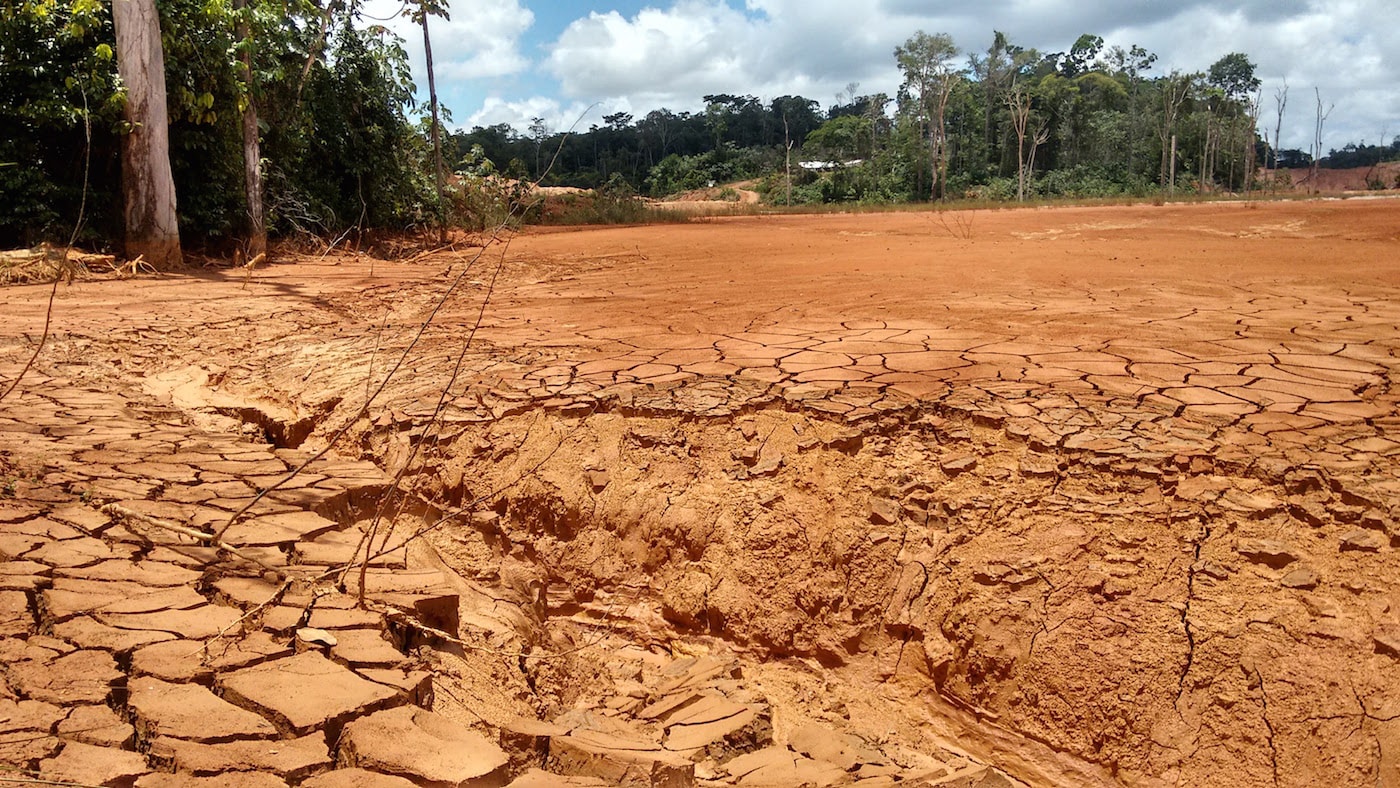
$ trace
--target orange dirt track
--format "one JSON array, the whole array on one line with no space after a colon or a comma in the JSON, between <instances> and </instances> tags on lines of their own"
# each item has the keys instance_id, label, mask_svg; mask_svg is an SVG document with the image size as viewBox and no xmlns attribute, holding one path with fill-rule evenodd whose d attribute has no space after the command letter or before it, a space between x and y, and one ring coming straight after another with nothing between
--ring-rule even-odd
<instances>
[{"instance_id":1,"label":"orange dirt track","mask_svg":"<svg viewBox=\"0 0 1400 788\"><path fill-rule=\"evenodd\" d=\"M524 736L553 745L498 754L493 779L536 769L621 781L601 740L680 785L1008 785L1392 785L1400 778L1400 199L721 217L675 225L526 231L504 243L391 263L350 254L291 259L260 271L81 282L59 290L52 342L14 396L0 405L0 464L20 502L0 501L6 581L0 649L42 673L59 654L105 651L103 687L138 681L129 638L82 641L98 627L53 619L52 585L89 568L77 537L134 561L256 582L264 570L200 564L213 553L122 545L107 515L133 509L202 529L257 487L346 427L348 436L300 489L277 502L314 511L318 531L282 541L248 524L245 546L293 578L310 556L342 555L379 501L409 500L394 534L465 509L380 569L444 574L461 603L453 622L469 648L417 654L439 691L392 701L425 706L495 741ZM76 774L59 719L81 704L105 703L104 725L139 717L118 690L65 699L56 689L42 703L15 761L47 777ZM46 286L0 288L0 391L24 363L43 325ZM202 703L232 702L279 724L274 670L211 667ZM155 759L146 722L129 737L86 741L132 777L181 762ZM321 737L358 713L309 721L314 760L286 781L374 760ZM361 419L361 407L470 260L462 284ZM181 609L250 607L257 595L214 591L205 578ZM700 699L730 716L668 725L649 713ZM299 585L257 648L283 648L295 627ZM0 703L25 704L26 677L10 666ZM523 649L560 654L537 662L497 658ZM458 362L489 287L482 325ZM328 659L374 677L330 646ZM45 527L57 506L75 526ZM306 503L339 492L335 512ZM384 710L375 725L410 725Z\"/></svg>"}]
</instances>

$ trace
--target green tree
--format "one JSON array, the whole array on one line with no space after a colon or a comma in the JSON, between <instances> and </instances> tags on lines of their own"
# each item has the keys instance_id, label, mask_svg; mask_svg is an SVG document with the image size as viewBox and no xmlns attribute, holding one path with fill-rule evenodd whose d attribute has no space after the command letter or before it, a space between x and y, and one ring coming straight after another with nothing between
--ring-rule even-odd
<instances>
[{"instance_id":1,"label":"green tree","mask_svg":"<svg viewBox=\"0 0 1400 788\"><path fill-rule=\"evenodd\" d=\"M1069 51L1062 59L1060 73L1067 78L1074 78L1084 74L1094 68L1094 62L1104 46L1104 41L1102 37L1086 33L1079 37Z\"/></svg>"},{"instance_id":2,"label":"green tree","mask_svg":"<svg viewBox=\"0 0 1400 788\"><path fill-rule=\"evenodd\" d=\"M805 150L811 154L821 158L833 158L837 160L846 160L870 154L867 146L862 153L862 147L868 141L871 122L868 117L847 115L828 120L806 137Z\"/></svg>"},{"instance_id":3,"label":"green tree","mask_svg":"<svg viewBox=\"0 0 1400 788\"><path fill-rule=\"evenodd\" d=\"M930 35L920 31L895 50L896 61L904 78L900 91L921 123L928 145L930 168L930 199L942 198L944 191L948 160L948 143L945 119L948 101L958 81L962 78L964 71L956 62L959 52L951 36L945 33Z\"/></svg>"},{"instance_id":4,"label":"green tree","mask_svg":"<svg viewBox=\"0 0 1400 788\"><path fill-rule=\"evenodd\" d=\"M1248 187L1253 167L1258 105L1255 95L1262 84L1255 74L1255 64L1243 53L1235 52L1226 55L1211 65L1207 73L1207 82L1220 99L1210 117L1217 125L1216 151L1223 145L1230 154L1226 183L1233 187L1235 183L1234 168L1237 152L1243 161L1244 185Z\"/></svg>"},{"instance_id":5,"label":"green tree","mask_svg":"<svg viewBox=\"0 0 1400 788\"><path fill-rule=\"evenodd\" d=\"M705 113L705 124L713 140L713 152L722 153L725 137L729 129L734 112L732 108L737 98L727 95L708 95L703 98L706 104Z\"/></svg>"},{"instance_id":6,"label":"green tree","mask_svg":"<svg viewBox=\"0 0 1400 788\"><path fill-rule=\"evenodd\" d=\"M80 204L86 203L87 225L100 237L120 233L120 218L108 206L121 206L116 199L107 199L117 188L114 169L103 165L119 156L123 96L119 92L111 17L98 2L62 3L52 0L31 0L0 4L0 161L11 165L0 168L0 244L9 247L31 244L47 238L69 238ZM98 165L90 169L90 179L83 178L89 158ZM84 191L91 191L94 199L84 200Z\"/></svg>"}]
</instances>

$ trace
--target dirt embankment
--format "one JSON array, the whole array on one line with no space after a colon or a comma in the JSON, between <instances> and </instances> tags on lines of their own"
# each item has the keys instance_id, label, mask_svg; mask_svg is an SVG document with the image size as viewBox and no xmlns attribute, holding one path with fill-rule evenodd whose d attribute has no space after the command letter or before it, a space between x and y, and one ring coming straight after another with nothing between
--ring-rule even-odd
<instances>
[{"instance_id":1,"label":"dirt embankment","mask_svg":"<svg viewBox=\"0 0 1400 788\"><path fill-rule=\"evenodd\" d=\"M810 219L728 226L726 250L687 227L670 234L687 252L657 253L670 239L650 231L581 235L595 249L645 242L647 255L567 268L517 296L511 316L548 304L558 311L546 326L513 330L588 337L588 351L528 361L517 390L553 410L493 410L489 428L471 426L426 482L447 502L501 486L538 464L539 475L492 500L507 542L539 557L541 576L563 606L615 585L646 577L667 620L684 631L720 636L758 656L814 658L838 675L872 677L981 722L964 734L992 759L1013 749L990 731L1011 730L1141 785L1209 782L1228 772L1248 784L1369 784L1396 769L1394 602L1382 578L1395 577L1395 442L1393 266L1374 255L1396 239L1396 207L1242 206L977 215L972 237L912 248L939 231L920 216ZM527 247L547 261L571 242L556 234ZM379 456L393 456L382 436L366 444ZM491 410L491 391L467 398Z\"/></svg>"},{"instance_id":2,"label":"dirt embankment","mask_svg":"<svg viewBox=\"0 0 1400 788\"><path fill-rule=\"evenodd\" d=\"M467 515L436 535L438 554L463 576L496 577L511 587L536 645L567 652L589 643L570 628L584 620L644 648L727 650L753 671L803 670L812 684L800 692L767 687L780 734L784 715L821 717L868 742L957 747L1032 784L1197 784L1374 786L1400 780L1400 551L1400 420L1397 405L1400 201L976 212L954 228L920 214L723 219L692 225L529 235L515 240L483 326L444 399L488 277L446 306L426 345L353 433L360 451L406 479L429 516L467 505ZM308 446L352 416L432 307L459 261L445 256L442 267L275 269L250 286L239 311L215 321L178 297L140 326L123 364L146 375L179 363L219 367L211 387L317 419ZM573 667L530 668L528 683L561 709L608 679L605 656L580 652ZM89 330L95 346L131 338Z\"/></svg>"},{"instance_id":3,"label":"dirt embankment","mask_svg":"<svg viewBox=\"0 0 1400 788\"><path fill-rule=\"evenodd\" d=\"M1400 162L1383 162L1371 167L1336 169L1319 168L1315 179L1310 168L1293 168L1280 170L1279 174L1294 191L1334 193L1341 192L1366 192L1375 190L1378 184L1382 190L1400 189Z\"/></svg>"},{"instance_id":4,"label":"dirt embankment","mask_svg":"<svg viewBox=\"0 0 1400 788\"><path fill-rule=\"evenodd\" d=\"M968 419L908 413L855 429L809 414L765 408L735 421L689 422L651 416L600 415L545 430L523 415L468 434L468 445L493 448L448 458L438 466L439 500L456 501L473 489L502 487L549 455L570 457L496 500L492 535L502 556L521 549L531 557L553 608L573 608L602 591L645 578L669 623L684 632L722 637L757 657L811 657L839 676L859 676L1048 744L1055 750L1108 766L1129 784L1207 783L1228 768L1248 784L1334 782L1367 785L1390 738L1394 657L1364 619L1384 614L1380 596L1368 611L1353 600L1381 591L1374 578L1394 576L1384 503L1335 488L1317 471L1268 475L1201 455L1129 459L1110 453L1068 452ZM974 728L961 740L995 763L1004 743ZM451 561L453 537L439 547Z\"/></svg>"}]
</instances>

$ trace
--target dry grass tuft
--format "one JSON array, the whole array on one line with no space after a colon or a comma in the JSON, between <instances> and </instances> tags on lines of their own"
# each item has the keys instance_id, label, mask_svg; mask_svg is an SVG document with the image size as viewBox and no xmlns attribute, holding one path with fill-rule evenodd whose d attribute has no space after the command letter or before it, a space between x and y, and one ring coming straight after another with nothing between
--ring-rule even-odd
<instances>
[{"instance_id":1,"label":"dry grass tuft","mask_svg":"<svg viewBox=\"0 0 1400 788\"><path fill-rule=\"evenodd\" d=\"M99 263L114 267L114 258L108 255L98 255L70 252L60 247L43 244L33 249L0 251L0 285L9 285L51 282L57 278L69 282L78 279L85 279L92 276L91 265Z\"/></svg>"}]
</instances>

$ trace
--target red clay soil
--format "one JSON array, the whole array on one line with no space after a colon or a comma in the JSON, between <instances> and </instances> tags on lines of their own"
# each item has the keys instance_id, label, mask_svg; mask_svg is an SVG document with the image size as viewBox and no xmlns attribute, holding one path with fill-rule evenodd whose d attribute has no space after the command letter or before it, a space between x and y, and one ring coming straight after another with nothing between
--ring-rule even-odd
<instances>
[{"instance_id":1,"label":"red clay soil","mask_svg":"<svg viewBox=\"0 0 1400 788\"><path fill-rule=\"evenodd\" d=\"M564 753L586 718L624 740L691 741L627 702L678 684L647 659L704 656L740 666L704 691L746 723L686 752L700 784L742 784L749 768L833 785L862 776L907 784L1066 784L1374 786L1400 782L1400 412L1400 200L1372 200L717 218L667 226L528 232L503 245L394 264L351 257L295 260L257 272L82 283L62 291L40 377L103 385L214 431L252 423L276 443L314 448L349 424L342 451L377 462L418 503L402 520L465 511L432 536L433 557L488 601L462 612L462 629L499 654L532 647L559 660L496 660L486 682L477 663L437 663L439 713L498 729L511 714L549 722ZM44 290L31 286L3 290L0 383L15 372L42 325ZM467 264L462 283L363 419L360 409ZM812 753L813 724L864 754ZM525 765L567 772L582 762L563 757ZM484 323L458 361L489 287Z\"/></svg>"},{"instance_id":2,"label":"red clay soil","mask_svg":"<svg viewBox=\"0 0 1400 788\"><path fill-rule=\"evenodd\" d=\"M1319 168L1315 183L1310 168L1293 168L1280 171L1290 180L1294 191L1319 191L1325 193L1354 192L1364 192L1372 190L1375 183L1379 183L1386 190L1400 189L1400 162L1379 163L1374 166L1339 169L1329 169Z\"/></svg>"}]
</instances>

